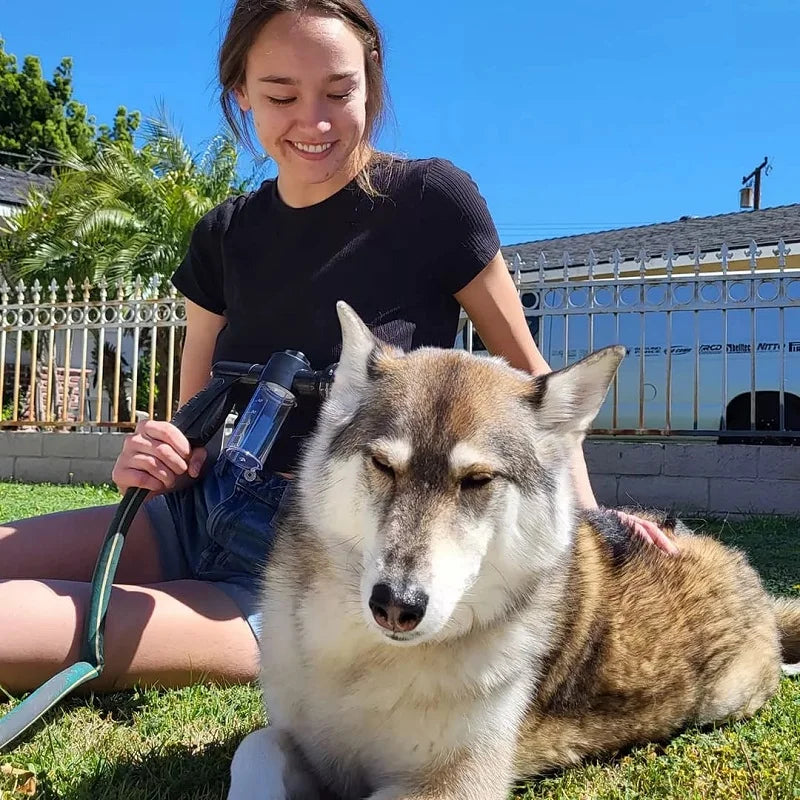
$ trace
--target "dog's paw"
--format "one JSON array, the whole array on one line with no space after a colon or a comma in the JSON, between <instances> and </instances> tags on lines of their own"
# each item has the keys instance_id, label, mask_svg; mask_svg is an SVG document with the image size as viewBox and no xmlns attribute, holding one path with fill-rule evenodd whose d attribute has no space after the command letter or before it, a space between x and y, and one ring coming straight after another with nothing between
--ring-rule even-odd
<instances>
[{"instance_id":1,"label":"dog's paw","mask_svg":"<svg viewBox=\"0 0 800 800\"><path fill-rule=\"evenodd\" d=\"M255 731L244 738L238 746L231 764L231 784L226 800L290 800L282 777L286 764L286 755L275 732L270 727Z\"/></svg>"}]
</instances>

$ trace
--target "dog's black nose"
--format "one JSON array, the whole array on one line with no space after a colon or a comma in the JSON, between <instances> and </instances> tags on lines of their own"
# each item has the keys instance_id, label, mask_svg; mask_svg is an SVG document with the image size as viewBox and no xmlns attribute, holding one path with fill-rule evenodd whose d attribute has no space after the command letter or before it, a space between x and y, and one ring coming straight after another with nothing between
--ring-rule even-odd
<instances>
[{"instance_id":1,"label":"dog's black nose","mask_svg":"<svg viewBox=\"0 0 800 800\"><path fill-rule=\"evenodd\" d=\"M425 614L429 597L422 591L415 588L404 588L402 592L397 592L389 585L385 583L374 584L369 603L370 608L375 619L380 626L392 631L407 632L414 630L420 623Z\"/></svg>"}]
</instances>

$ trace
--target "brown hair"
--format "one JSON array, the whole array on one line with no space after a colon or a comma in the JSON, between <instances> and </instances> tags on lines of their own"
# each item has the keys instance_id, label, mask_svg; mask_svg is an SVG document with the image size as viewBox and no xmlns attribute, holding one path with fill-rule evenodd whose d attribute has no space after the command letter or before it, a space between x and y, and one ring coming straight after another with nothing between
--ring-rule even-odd
<instances>
[{"instance_id":1,"label":"brown hair","mask_svg":"<svg viewBox=\"0 0 800 800\"><path fill-rule=\"evenodd\" d=\"M271 19L281 13L318 13L338 18L345 22L364 45L367 99L366 106L366 124L364 139L370 156L357 178L359 185L370 194L377 194L370 178L371 166L385 157L375 150L374 143L385 120L389 103L384 71L384 46L382 34L374 18L361 0L236 0L227 31L219 52L219 79L221 87L221 103L224 116L237 139L255 153L247 115L239 109L233 91L244 83L247 55L257 35Z\"/></svg>"}]
</instances>

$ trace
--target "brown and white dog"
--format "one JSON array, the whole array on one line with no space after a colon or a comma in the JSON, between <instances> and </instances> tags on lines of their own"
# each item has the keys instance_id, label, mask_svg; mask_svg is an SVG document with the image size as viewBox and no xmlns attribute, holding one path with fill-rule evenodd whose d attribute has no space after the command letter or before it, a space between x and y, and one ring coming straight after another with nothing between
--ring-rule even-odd
<instances>
[{"instance_id":1,"label":"brown and white dog","mask_svg":"<svg viewBox=\"0 0 800 800\"><path fill-rule=\"evenodd\" d=\"M243 740L233 760L230 800L505 800L513 781L636 743L667 738L690 723L705 723L752 715L776 691L783 662L800 662L800 601L770 598L742 554L661 517L682 552L675 558L629 538L612 515L578 513L570 492L570 456L598 411L623 355L623 348L607 348L564 370L534 379L499 360L430 348L401 354L378 342L348 305L338 304L344 347L334 386L304 458L293 505L286 514L265 573L262 683L270 725Z\"/></svg>"}]
</instances>

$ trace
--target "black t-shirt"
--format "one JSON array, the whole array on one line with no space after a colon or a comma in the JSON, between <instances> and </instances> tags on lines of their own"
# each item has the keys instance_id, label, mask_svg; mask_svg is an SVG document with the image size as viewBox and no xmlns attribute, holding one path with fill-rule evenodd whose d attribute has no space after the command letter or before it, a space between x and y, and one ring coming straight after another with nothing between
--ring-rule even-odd
<instances>
[{"instance_id":1,"label":"black t-shirt","mask_svg":"<svg viewBox=\"0 0 800 800\"><path fill-rule=\"evenodd\" d=\"M422 346L454 346L460 308L453 295L473 279L498 252L499 239L485 202L469 175L444 159L395 160L374 166L372 180L383 196L370 197L353 182L321 203L294 209L280 199L275 179L266 181L255 191L226 200L203 217L194 229L188 253L171 280L179 291L196 304L227 319L215 345L213 359L265 363L273 352L288 349L302 351L317 370L338 360L342 338L334 304L340 299L349 303L378 338L406 350ZM294 470L300 444L314 426L317 406L302 402L288 417L271 451L267 468L277 472ZM236 404L240 409L247 398L240 396Z\"/></svg>"}]
</instances>

